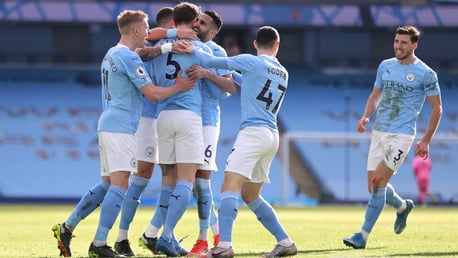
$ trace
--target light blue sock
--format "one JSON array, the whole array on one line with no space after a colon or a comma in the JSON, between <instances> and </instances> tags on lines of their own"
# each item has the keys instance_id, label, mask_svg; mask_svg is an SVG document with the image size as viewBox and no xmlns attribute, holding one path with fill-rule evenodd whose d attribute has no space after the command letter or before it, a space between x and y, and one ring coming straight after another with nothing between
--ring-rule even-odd
<instances>
[{"instance_id":1,"label":"light blue sock","mask_svg":"<svg viewBox=\"0 0 458 258\"><path fill-rule=\"evenodd\" d=\"M162 235L168 242L173 238L173 232L176 225L184 213L188 205L191 198L193 183L183 180L178 180L175 189L171 196L170 195L169 205L163 229Z\"/></svg>"},{"instance_id":2,"label":"light blue sock","mask_svg":"<svg viewBox=\"0 0 458 258\"><path fill-rule=\"evenodd\" d=\"M130 183L122 206L121 213L121 217L120 221L119 228L123 230L128 230L137 210L140 203L140 198L143 191L149 183L149 179L144 178L135 176L131 176Z\"/></svg>"},{"instance_id":3,"label":"light blue sock","mask_svg":"<svg viewBox=\"0 0 458 258\"><path fill-rule=\"evenodd\" d=\"M400 207L401 207L403 199L396 193L392 185L388 183L387 187L386 196L386 203L391 206L397 209Z\"/></svg>"},{"instance_id":4,"label":"light blue sock","mask_svg":"<svg viewBox=\"0 0 458 258\"><path fill-rule=\"evenodd\" d=\"M159 207L159 199L158 201L158 205L157 203L156 208L153 216L150 222L150 224L157 228L161 228L162 226L162 219Z\"/></svg>"},{"instance_id":5,"label":"light blue sock","mask_svg":"<svg viewBox=\"0 0 458 258\"><path fill-rule=\"evenodd\" d=\"M102 180L101 182L93 187L87 192L84 194L68 218L65 223L70 226L74 229L79 223L79 222L85 218L96 209L103 200L105 196L110 185L108 182Z\"/></svg>"},{"instance_id":6,"label":"light blue sock","mask_svg":"<svg viewBox=\"0 0 458 258\"><path fill-rule=\"evenodd\" d=\"M220 242L223 241L228 242L232 242L232 234L233 224L237 216L238 212L238 206L237 202L238 196L236 192L227 191L222 193L221 194L221 202L218 214L220 234Z\"/></svg>"},{"instance_id":7,"label":"light blue sock","mask_svg":"<svg viewBox=\"0 0 458 258\"><path fill-rule=\"evenodd\" d=\"M100 217L98 227L95 236L94 240L98 241L102 241L106 242L108 233L112 227L120 211L124 198L126 190L119 186L112 185L109 189L102 203Z\"/></svg>"},{"instance_id":8,"label":"light blue sock","mask_svg":"<svg viewBox=\"0 0 458 258\"><path fill-rule=\"evenodd\" d=\"M197 178L195 184L195 188L197 192L198 197L197 198L197 204L199 219L200 231L208 230L210 223L209 216L210 218L210 213L212 209L212 198L213 198L211 189L210 184L210 180L207 179Z\"/></svg>"},{"instance_id":9,"label":"light blue sock","mask_svg":"<svg viewBox=\"0 0 458 258\"><path fill-rule=\"evenodd\" d=\"M169 203L170 197L173 192L175 188L175 187L168 186L162 185L161 190L158 202L158 207L160 215L159 217L161 220L160 226L164 225L169 206ZM154 215L150 223L154 225L153 223Z\"/></svg>"},{"instance_id":10,"label":"light blue sock","mask_svg":"<svg viewBox=\"0 0 458 258\"><path fill-rule=\"evenodd\" d=\"M256 214L257 218L270 233L275 236L277 242L279 242L289 237L286 232L282 226L274 210L269 203L267 203L261 196L249 204L248 203L248 207Z\"/></svg>"},{"instance_id":11,"label":"light blue sock","mask_svg":"<svg viewBox=\"0 0 458 258\"><path fill-rule=\"evenodd\" d=\"M374 226L376 222L384 207L386 199L386 187L382 187L378 188L374 188L366 209L365 220L362 229L368 233L370 233Z\"/></svg>"}]
</instances>

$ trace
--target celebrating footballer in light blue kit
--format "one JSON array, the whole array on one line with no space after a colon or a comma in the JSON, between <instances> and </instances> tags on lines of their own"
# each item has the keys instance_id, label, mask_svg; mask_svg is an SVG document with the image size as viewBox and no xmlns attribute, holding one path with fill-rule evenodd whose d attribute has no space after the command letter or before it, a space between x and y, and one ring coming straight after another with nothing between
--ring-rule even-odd
<instances>
[{"instance_id":1,"label":"celebrating footballer in light blue kit","mask_svg":"<svg viewBox=\"0 0 458 258\"><path fill-rule=\"evenodd\" d=\"M275 248L264 257L291 256L297 254L297 248L282 226L274 210L268 202L264 200L260 194L261 189L264 183L269 183L269 172L272 161L278 149L279 137L277 125L277 116L286 92L288 81L288 72L275 57L279 48L280 37L275 27L265 26L258 29L254 45L257 50L257 56L246 54L230 57L212 57L198 49L194 49L194 54L203 60L205 65L210 67L241 71L243 80L241 87L241 103L242 117L241 126L232 150L227 159L224 180L222 187L221 200L219 211L220 242L206 256L211 257L234 257L234 252L232 245L232 231L238 208L237 201L239 190L244 201L263 225L277 240Z\"/></svg>"},{"instance_id":2,"label":"celebrating footballer in light blue kit","mask_svg":"<svg viewBox=\"0 0 458 258\"><path fill-rule=\"evenodd\" d=\"M159 164L164 165L176 164L177 179L175 188L171 194L175 198L169 198L163 231L156 245L156 250L170 256L180 256L188 253L179 245L174 236L174 228L184 213L191 198L197 167L203 163L204 148L203 144L201 111L202 107L201 88L200 81L196 81L196 88L184 93L179 93L166 99L158 101L158 117L157 128L159 148ZM193 65L202 63L198 58L188 55L169 54L158 57L153 60L154 81L158 84L166 86L173 84L179 73L183 72L183 78L186 70ZM200 7L187 2L181 2L173 9L173 18L177 29L186 28L191 28L200 12ZM177 41L179 38L160 39L156 46ZM192 44L204 48L210 52L207 46L200 41L190 40Z\"/></svg>"},{"instance_id":3,"label":"celebrating footballer in light blue kit","mask_svg":"<svg viewBox=\"0 0 458 258\"><path fill-rule=\"evenodd\" d=\"M111 247L107 245L107 236L117 217L123 202L129 183L128 179L131 172L136 172L136 147L134 134L137 130L139 120L143 104L143 95L152 100L168 97L177 92L188 90L194 86L194 81L182 79L173 87L163 88L155 86L151 81L138 54L133 51L138 48L144 47L148 33L148 15L141 11L125 10L119 14L117 20L118 28L121 34L121 38L118 44L108 50L102 62L101 67L103 112L98 121L98 133L102 183L100 183L83 196L66 222L62 224L58 224L53 227L54 235L58 241L58 246L63 256L71 256L70 241L73 236L72 232L76 225L89 214L101 203L101 212L96 234L88 250L89 257L125 257L113 251Z\"/></svg>"},{"instance_id":4,"label":"celebrating footballer in light blue kit","mask_svg":"<svg viewBox=\"0 0 458 258\"><path fill-rule=\"evenodd\" d=\"M357 123L357 132L364 132L371 116L376 112L376 117L372 132L367 164L368 190L371 195L366 209L365 220L359 232L350 237L342 239L345 245L358 249L364 249L369 236L386 203L397 210L394 226L394 232L398 234L402 233L406 227L407 217L415 206L413 201L404 199L399 196L389 181L403 163L413 143L416 133L416 120L422 109L426 98L432 110L428 126L423 136L416 144L414 150L419 157L427 158L429 154L429 144L438 127L442 114L441 94L436 73L422 61L415 56L414 52L418 46L420 35L418 29L412 26L402 26L397 28L394 43L395 58L387 59L381 62L378 68L374 87L367 101L362 118Z\"/></svg>"},{"instance_id":5,"label":"celebrating footballer in light blue kit","mask_svg":"<svg viewBox=\"0 0 458 258\"><path fill-rule=\"evenodd\" d=\"M220 100L226 98L236 91L235 85L232 79L231 71L223 69L206 69L197 65L195 65L186 71L187 75L194 80L203 79L201 84L202 104L203 135L204 143L204 162L197 170L193 193L197 201L197 206L199 218L199 233L196 242L188 254L188 256L197 256L206 254L209 250L208 237L208 229L211 228L213 235L213 246L217 245L219 241L219 228L216 213L213 202L213 195L211 189L211 173L218 170L216 163L217 147L220 131L220 108L219 104ZM199 18L193 27L201 41L207 44L212 51L213 55L227 57L226 51L220 46L212 41L222 27L222 20L218 13L212 10L207 10L199 15Z\"/></svg>"},{"instance_id":6,"label":"celebrating footballer in light blue kit","mask_svg":"<svg viewBox=\"0 0 458 258\"><path fill-rule=\"evenodd\" d=\"M130 176L130 180L129 187L126 193L121 212L118 235L114 247L119 254L123 254L127 256L135 256L135 253L131 250L128 234L129 229L138 208L143 191L147 186L154 170L154 166L158 161L158 147L156 127L157 121L157 101L152 101L143 96L143 106L140 117L137 130L135 134L137 167L137 171ZM144 62L145 69L150 76L152 73L152 65L151 61Z\"/></svg>"}]
</instances>

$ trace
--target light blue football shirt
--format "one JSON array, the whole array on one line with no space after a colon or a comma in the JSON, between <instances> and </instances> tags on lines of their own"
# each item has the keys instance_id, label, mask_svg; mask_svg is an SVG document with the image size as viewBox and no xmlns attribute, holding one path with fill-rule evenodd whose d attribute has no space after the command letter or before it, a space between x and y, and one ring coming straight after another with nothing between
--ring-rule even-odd
<instances>
[{"instance_id":1,"label":"light blue football shirt","mask_svg":"<svg viewBox=\"0 0 458 258\"><path fill-rule=\"evenodd\" d=\"M143 94L138 90L152 82L146 71L144 65L137 53L124 46L119 44L109 49L102 62L101 67L102 93L103 111L98 122L98 131L134 134L137 130L139 120L143 105Z\"/></svg>"},{"instance_id":2,"label":"light blue football shirt","mask_svg":"<svg viewBox=\"0 0 458 258\"><path fill-rule=\"evenodd\" d=\"M220 119L220 112L219 101L230 96L230 94L221 89L208 80L204 79L201 86L202 104L202 120L203 126L216 126ZM214 56L225 57L227 56L226 50L213 41L210 41L206 43L210 48ZM218 69L210 68L210 70L219 76L224 76L231 73L231 71L224 69Z\"/></svg>"},{"instance_id":3,"label":"light blue football shirt","mask_svg":"<svg viewBox=\"0 0 458 258\"><path fill-rule=\"evenodd\" d=\"M195 64L201 65L201 60L193 55L189 55L175 54L170 52L159 56L152 60L153 64L154 82L158 86L168 87L174 85L179 71L181 70L181 77L187 77L186 70ZM190 110L201 116L202 103L202 99L200 91L201 87L201 80L197 80L194 88L184 92L179 92L167 98L157 101L157 110L158 114L164 110ZM190 40L191 43L201 48L205 49L206 52L211 53L211 50L202 42L194 40ZM181 39L177 38L170 38L166 39L162 39L155 44L159 46L166 43L172 43Z\"/></svg>"},{"instance_id":4,"label":"light blue football shirt","mask_svg":"<svg viewBox=\"0 0 458 258\"><path fill-rule=\"evenodd\" d=\"M438 81L437 74L421 60L417 59L414 63L406 65L400 64L396 58L391 58L381 62L378 68L374 87L382 88L382 96L376 112L376 119L373 128L382 132L407 134L412 135L416 134L416 120L423 106L426 96L440 95L440 89Z\"/></svg>"},{"instance_id":5,"label":"light blue football shirt","mask_svg":"<svg viewBox=\"0 0 458 258\"><path fill-rule=\"evenodd\" d=\"M277 131L277 115L279 111L286 92L288 81L288 72L279 62L276 58L272 58L264 55L256 56L249 54L243 54L231 57L212 57L197 48L193 53L203 60L204 64L210 67L240 71L243 79L241 85L241 116L242 120L241 124L241 128L248 126L264 126Z\"/></svg>"},{"instance_id":6,"label":"light blue football shirt","mask_svg":"<svg viewBox=\"0 0 458 258\"><path fill-rule=\"evenodd\" d=\"M155 119L157 119L157 101L152 101L150 100L146 97L144 97L144 101L143 108L141 116L144 117ZM151 60L144 62L145 68L145 69L149 75L152 79L154 81L153 77L154 79L153 65L152 60Z\"/></svg>"}]
</instances>

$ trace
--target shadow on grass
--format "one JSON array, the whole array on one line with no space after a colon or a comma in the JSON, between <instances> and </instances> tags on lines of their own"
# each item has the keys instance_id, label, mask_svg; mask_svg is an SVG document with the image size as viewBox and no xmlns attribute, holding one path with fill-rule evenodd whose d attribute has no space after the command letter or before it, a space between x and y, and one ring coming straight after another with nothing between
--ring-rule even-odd
<instances>
[{"instance_id":1,"label":"shadow on grass","mask_svg":"<svg viewBox=\"0 0 458 258\"><path fill-rule=\"evenodd\" d=\"M393 256L397 257L408 256L415 256L413 257L419 256L417 257L424 256L430 257L441 256L458 257L458 252L418 252L416 253L410 253L406 254L406 253L401 254L397 254L383 255L383 257L389 257Z\"/></svg>"}]
</instances>

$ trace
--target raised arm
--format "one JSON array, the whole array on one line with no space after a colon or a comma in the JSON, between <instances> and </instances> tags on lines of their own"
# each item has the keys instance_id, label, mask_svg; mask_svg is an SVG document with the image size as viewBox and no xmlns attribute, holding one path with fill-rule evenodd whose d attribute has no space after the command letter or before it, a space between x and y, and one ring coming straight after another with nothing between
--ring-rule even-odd
<instances>
[{"instance_id":1,"label":"raised arm","mask_svg":"<svg viewBox=\"0 0 458 258\"><path fill-rule=\"evenodd\" d=\"M236 90L236 88L233 80L232 79L232 74L228 74L224 76L220 76L215 73L212 71L202 67L198 65L193 65L193 66L189 68L186 72L189 78L196 80L201 79L206 79L210 81L215 85L224 91L230 94L233 94Z\"/></svg>"},{"instance_id":2,"label":"raised arm","mask_svg":"<svg viewBox=\"0 0 458 258\"><path fill-rule=\"evenodd\" d=\"M183 39L190 39L199 40L195 31L189 28L183 29L167 29L159 27L158 27L151 29L148 34L148 40L151 41L156 41L165 38L173 38L177 37Z\"/></svg>"},{"instance_id":3,"label":"raised arm","mask_svg":"<svg viewBox=\"0 0 458 258\"><path fill-rule=\"evenodd\" d=\"M140 48L136 49L136 53L141 57L142 61L148 61L153 59L162 54L169 53L167 52L172 52L182 54L189 54L190 52L188 46L193 44L189 42L184 40L180 40L175 42L162 44L161 46L152 46Z\"/></svg>"},{"instance_id":4,"label":"raised arm","mask_svg":"<svg viewBox=\"0 0 458 258\"><path fill-rule=\"evenodd\" d=\"M176 81L174 85L169 87L163 87L157 86L151 83L144 87L140 89L143 94L151 101L155 101L169 97L176 93L186 91L193 88L195 85L195 80L188 78L183 78L181 75L181 71L179 71Z\"/></svg>"}]
</instances>

